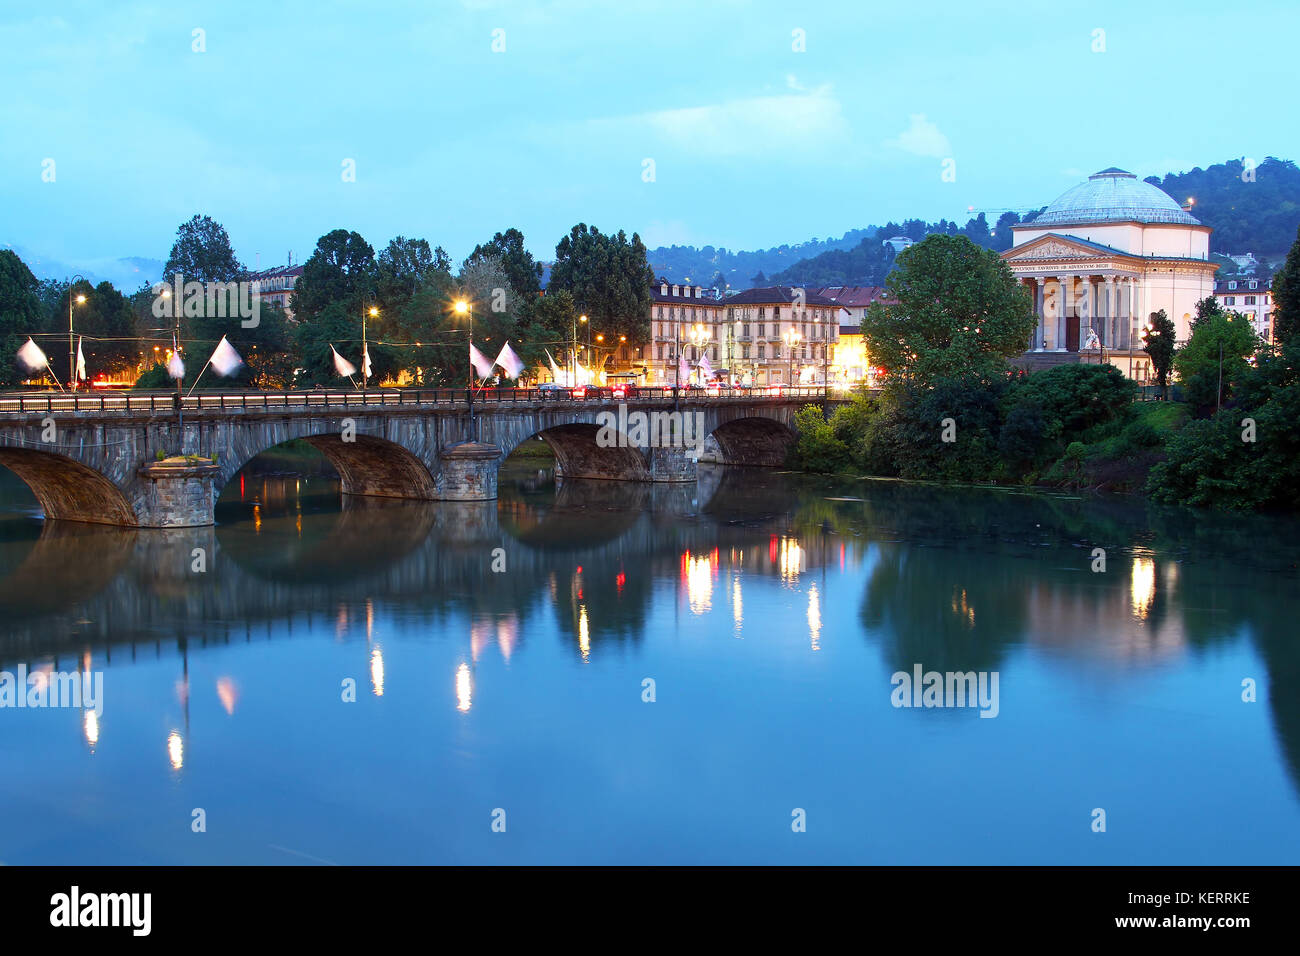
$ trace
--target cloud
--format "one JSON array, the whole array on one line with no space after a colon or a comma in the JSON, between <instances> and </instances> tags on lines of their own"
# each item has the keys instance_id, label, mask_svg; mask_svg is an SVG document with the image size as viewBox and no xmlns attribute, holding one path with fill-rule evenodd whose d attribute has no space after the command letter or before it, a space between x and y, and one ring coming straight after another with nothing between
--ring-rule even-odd
<instances>
[{"instance_id":1,"label":"cloud","mask_svg":"<svg viewBox=\"0 0 1300 956\"><path fill-rule=\"evenodd\" d=\"M677 108L591 121L587 125L593 134L626 136L641 134L672 148L679 148L692 154L719 157L753 155L755 151L785 146L793 153L814 156L848 139L840 103L829 84L806 90L793 89L788 93L734 99L717 104Z\"/></svg>"},{"instance_id":2,"label":"cloud","mask_svg":"<svg viewBox=\"0 0 1300 956\"><path fill-rule=\"evenodd\" d=\"M940 158L952 157L952 149L948 139L941 131L936 124L928 120L924 114L911 114L910 119L910 126L895 138L887 141L885 145L921 156Z\"/></svg>"}]
</instances>

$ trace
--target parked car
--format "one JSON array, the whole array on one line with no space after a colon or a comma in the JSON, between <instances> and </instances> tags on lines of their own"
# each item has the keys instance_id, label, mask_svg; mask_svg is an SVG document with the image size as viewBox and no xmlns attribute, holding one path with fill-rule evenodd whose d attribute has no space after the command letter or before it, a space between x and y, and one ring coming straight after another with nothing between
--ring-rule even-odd
<instances>
[{"instance_id":1,"label":"parked car","mask_svg":"<svg viewBox=\"0 0 1300 956\"><path fill-rule=\"evenodd\" d=\"M597 386L588 385L584 386L578 386L572 389L572 397L577 400L601 400L610 398L610 388L602 386Z\"/></svg>"},{"instance_id":2,"label":"parked car","mask_svg":"<svg viewBox=\"0 0 1300 956\"><path fill-rule=\"evenodd\" d=\"M570 397L570 389L555 382L547 382L539 384L537 389L540 398L565 398Z\"/></svg>"},{"instance_id":3,"label":"parked car","mask_svg":"<svg viewBox=\"0 0 1300 956\"><path fill-rule=\"evenodd\" d=\"M611 386L610 390L611 398L618 400L622 400L629 397L630 390L630 386L624 383L619 383Z\"/></svg>"}]
</instances>

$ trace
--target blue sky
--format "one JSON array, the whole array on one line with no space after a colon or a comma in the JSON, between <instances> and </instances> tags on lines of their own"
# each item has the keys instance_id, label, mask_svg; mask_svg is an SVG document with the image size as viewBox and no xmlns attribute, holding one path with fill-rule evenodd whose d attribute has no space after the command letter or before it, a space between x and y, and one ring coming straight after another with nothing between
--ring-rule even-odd
<instances>
[{"instance_id":1,"label":"blue sky","mask_svg":"<svg viewBox=\"0 0 1300 956\"><path fill-rule=\"evenodd\" d=\"M1300 7L1294 3L918 2L710 2L425 0L421 2L5 3L0 16L0 241L68 261L135 255L165 258L178 224L197 212L221 220L246 264L278 265L291 248L300 261L332 227L357 229L378 249L396 234L425 237L459 259L496 230L518 226L537 255L550 259L556 241L577 221L640 233L649 245L685 243L747 249L832 235L893 218L967 218L967 209L1041 206L1090 173L1113 164L1146 176L1242 156L1300 158L1300 123L1291 108ZM343 162L355 160L356 182L343 182ZM55 182L41 181L46 159L54 159ZM193 52L195 29L202 29L207 52ZM493 52L494 30L504 30L504 52ZM940 177L948 158L955 163L955 182ZM1105 52L1093 52L1097 29L1104 30ZM645 160L654 160L654 181L644 181Z\"/></svg>"}]
</instances>

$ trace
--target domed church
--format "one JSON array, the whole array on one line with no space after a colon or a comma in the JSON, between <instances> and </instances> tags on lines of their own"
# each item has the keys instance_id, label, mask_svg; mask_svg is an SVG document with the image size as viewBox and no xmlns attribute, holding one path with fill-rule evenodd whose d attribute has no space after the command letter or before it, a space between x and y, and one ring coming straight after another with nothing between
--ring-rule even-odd
<instances>
[{"instance_id":1,"label":"domed church","mask_svg":"<svg viewBox=\"0 0 1300 956\"><path fill-rule=\"evenodd\" d=\"M1179 342L1187 339L1196 301L1213 295L1215 265L1208 260L1210 228L1201 224L1165 192L1125 171L1109 167L1059 196L1034 220L1013 227L1013 247L1001 255L1021 283L1031 288L1038 322L1022 364L1030 368L1073 361L1111 362L1131 377L1144 381L1150 377L1150 360L1143 350L1142 334L1150 315L1162 309L1174 321Z\"/></svg>"}]
</instances>

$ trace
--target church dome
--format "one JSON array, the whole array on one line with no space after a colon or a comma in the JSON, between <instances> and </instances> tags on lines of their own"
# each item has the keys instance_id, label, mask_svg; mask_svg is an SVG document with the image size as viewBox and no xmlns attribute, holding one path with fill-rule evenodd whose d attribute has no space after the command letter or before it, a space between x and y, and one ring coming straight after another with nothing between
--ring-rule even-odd
<instances>
[{"instance_id":1,"label":"church dome","mask_svg":"<svg viewBox=\"0 0 1300 956\"><path fill-rule=\"evenodd\" d=\"M1169 195L1157 187L1138 179L1134 174L1113 167L1091 175L1087 181L1072 188L1053 201L1039 217L1026 225L1039 226L1074 225L1107 222L1163 223L1196 226L1200 222L1190 215Z\"/></svg>"}]
</instances>

